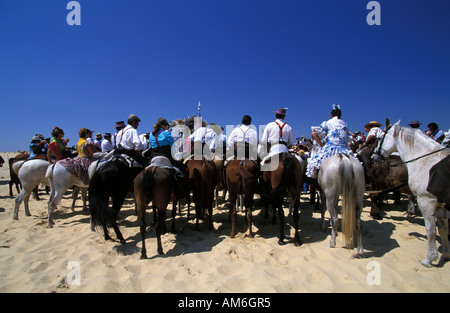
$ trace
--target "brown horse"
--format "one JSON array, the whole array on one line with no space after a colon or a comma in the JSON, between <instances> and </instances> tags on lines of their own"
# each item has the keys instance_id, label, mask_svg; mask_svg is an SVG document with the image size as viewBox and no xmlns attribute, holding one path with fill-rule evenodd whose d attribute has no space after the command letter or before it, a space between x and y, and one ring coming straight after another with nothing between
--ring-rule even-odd
<instances>
[{"instance_id":1,"label":"brown horse","mask_svg":"<svg viewBox=\"0 0 450 313\"><path fill-rule=\"evenodd\" d=\"M244 204L247 212L246 213L248 225L248 236L251 238L255 237L252 231L252 214L253 198L258 186L258 181L259 169L257 163L246 158L243 160L233 160L229 162L226 168L227 186L229 193L231 209L232 227L230 237L234 238L236 234L236 215L237 217L236 209L237 205L236 204L238 195L243 195L245 198Z\"/></svg>"},{"instance_id":2,"label":"brown horse","mask_svg":"<svg viewBox=\"0 0 450 313\"><path fill-rule=\"evenodd\" d=\"M205 210L208 210L209 214L209 228L213 230L212 216L214 197L214 192L217 182L217 170L213 161L204 160L196 160L191 159L187 163L188 178L193 192L193 201L195 205L196 215L196 224L195 229L199 231L199 219L203 219Z\"/></svg>"},{"instance_id":3,"label":"brown horse","mask_svg":"<svg viewBox=\"0 0 450 313\"><path fill-rule=\"evenodd\" d=\"M157 247L157 251L160 255L164 254L161 241L161 234L165 232L165 223L167 206L171 201L176 202L180 193L176 183L173 170L168 168L153 166L151 165L137 175L134 181L134 192L138 217L140 224L140 231L142 243L141 255L141 259L147 259L145 240L146 234L146 209L151 200L157 217L156 227ZM175 204L172 210L172 232L176 226L174 224L176 212Z\"/></svg>"},{"instance_id":4,"label":"brown horse","mask_svg":"<svg viewBox=\"0 0 450 313\"><path fill-rule=\"evenodd\" d=\"M301 245L302 242L298 233L299 209L301 188L302 184L303 168L299 160L287 153L282 153L271 157L270 162L278 161L278 166L275 170L269 171L263 171L263 178L266 201L269 201L272 205L275 214L276 209L278 209L278 213L280 225L280 235L278 243L281 245L284 244L284 213L282 205L285 194L287 190L292 198L293 208L293 213L295 232L295 236L294 241L295 245Z\"/></svg>"},{"instance_id":5,"label":"brown horse","mask_svg":"<svg viewBox=\"0 0 450 313\"><path fill-rule=\"evenodd\" d=\"M400 157L395 154L377 161L371 160L372 150L367 148L360 151L358 154L359 159L362 160L366 176L366 182L370 182L372 191L369 195L371 202L371 210L370 215L375 219L382 220L382 206L387 192L392 191L394 195L394 204L400 204L400 193L407 195L409 202L408 214L413 214L415 208L414 197L408 186L408 174L406 166L402 162ZM404 187L396 188L400 186Z\"/></svg>"}]
</instances>

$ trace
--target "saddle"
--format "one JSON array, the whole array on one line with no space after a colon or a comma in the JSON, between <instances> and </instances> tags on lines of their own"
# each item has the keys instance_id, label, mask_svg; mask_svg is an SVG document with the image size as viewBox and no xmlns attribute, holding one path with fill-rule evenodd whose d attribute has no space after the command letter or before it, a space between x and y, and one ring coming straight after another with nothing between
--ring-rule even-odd
<instances>
[{"instance_id":1,"label":"saddle","mask_svg":"<svg viewBox=\"0 0 450 313\"><path fill-rule=\"evenodd\" d=\"M427 190L429 192L438 198L438 200L447 204L447 206L450 206L450 154L447 157L440 161L431 168L429 174L429 180Z\"/></svg>"},{"instance_id":2,"label":"saddle","mask_svg":"<svg viewBox=\"0 0 450 313\"><path fill-rule=\"evenodd\" d=\"M154 171L157 167L162 168L173 170L174 172L175 177L182 176L183 176L182 172L177 167L173 166L168 158L164 156L156 156L152 158L150 165L145 168L145 170L150 170Z\"/></svg>"},{"instance_id":3,"label":"saddle","mask_svg":"<svg viewBox=\"0 0 450 313\"><path fill-rule=\"evenodd\" d=\"M91 179L96 171L100 170L103 166L109 162L116 160L118 160L126 164L128 167L133 168L144 168L141 163L137 162L135 159L130 156L126 154L118 154L116 150L113 150L107 153L101 153L101 158L91 163L88 169L89 178Z\"/></svg>"}]
</instances>

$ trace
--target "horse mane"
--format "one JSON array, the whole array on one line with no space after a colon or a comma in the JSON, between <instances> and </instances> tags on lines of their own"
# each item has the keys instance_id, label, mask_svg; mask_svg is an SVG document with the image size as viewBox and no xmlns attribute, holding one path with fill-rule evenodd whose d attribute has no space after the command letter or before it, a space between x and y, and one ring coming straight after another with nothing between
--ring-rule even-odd
<instances>
[{"instance_id":1,"label":"horse mane","mask_svg":"<svg viewBox=\"0 0 450 313\"><path fill-rule=\"evenodd\" d=\"M408 127L396 126L394 130L394 136L396 137L398 136L405 145L410 151L418 151L418 148L430 152L435 151L443 147L440 144L424 134L421 130L417 129L410 128Z\"/></svg>"}]
</instances>

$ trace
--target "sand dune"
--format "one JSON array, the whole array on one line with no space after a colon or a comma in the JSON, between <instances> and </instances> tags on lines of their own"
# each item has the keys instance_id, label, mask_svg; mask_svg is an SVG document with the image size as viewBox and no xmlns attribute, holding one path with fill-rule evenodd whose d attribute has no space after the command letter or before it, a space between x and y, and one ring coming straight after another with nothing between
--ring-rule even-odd
<instances>
[{"instance_id":1,"label":"sand dune","mask_svg":"<svg viewBox=\"0 0 450 313\"><path fill-rule=\"evenodd\" d=\"M181 216L177 215L176 222L177 234L166 233L162 238L165 255L157 256L154 226L149 228L147 242L148 260L140 260L141 239L133 199L128 199L119 215L120 221L119 225L127 241L125 245L112 241L105 242L101 232L91 232L89 228L89 215L82 210L81 199L77 203L75 212L70 211L71 194L67 193L55 214L55 228L49 229L46 225L48 195L40 188L41 201L30 199L31 217L25 216L23 206L19 212L19 221L13 220L14 198L10 197L8 189L9 169L6 163L0 170L0 292L227 292L409 292L450 292L450 264L446 263L430 268L423 267L419 262L426 257L427 245L425 228L422 217L405 217L406 200L401 207L390 203L383 221L374 221L369 217L370 203L366 200L363 215L363 242L366 253L363 258L352 258L356 250L350 251L342 248L341 236L338 237L337 248L327 248L331 230L320 232L320 215L308 202L310 194L303 194L301 201L300 226L303 245L295 248L293 241L292 215L287 217L287 245L281 246L277 244L278 227L263 217L263 210L257 206L254 212L254 224L255 238L245 237L246 223L243 213L239 213L238 224L239 235L232 240L229 236L231 226L228 220L228 202L221 201L220 207L214 210L214 231L210 231L205 224L201 224L200 231L194 231L194 221L186 219L187 207L183 206ZM15 155L2 153L3 159ZM149 221L153 215L148 214Z\"/></svg>"}]
</instances>

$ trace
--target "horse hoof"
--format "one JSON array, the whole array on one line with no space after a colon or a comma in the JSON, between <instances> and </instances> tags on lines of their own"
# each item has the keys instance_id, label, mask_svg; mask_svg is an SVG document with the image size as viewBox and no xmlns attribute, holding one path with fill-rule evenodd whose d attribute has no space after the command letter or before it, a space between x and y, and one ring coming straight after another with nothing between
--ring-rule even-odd
<instances>
[{"instance_id":1,"label":"horse hoof","mask_svg":"<svg viewBox=\"0 0 450 313\"><path fill-rule=\"evenodd\" d=\"M428 268L432 267L431 264L431 262L427 259L423 261L420 263L424 266Z\"/></svg>"},{"instance_id":2,"label":"horse hoof","mask_svg":"<svg viewBox=\"0 0 450 313\"><path fill-rule=\"evenodd\" d=\"M148 255L141 255L140 259L143 260L144 259L148 259L147 256Z\"/></svg>"},{"instance_id":3,"label":"horse hoof","mask_svg":"<svg viewBox=\"0 0 450 313\"><path fill-rule=\"evenodd\" d=\"M126 244L126 240L125 239L121 239L119 242L122 244Z\"/></svg>"},{"instance_id":4,"label":"horse hoof","mask_svg":"<svg viewBox=\"0 0 450 313\"><path fill-rule=\"evenodd\" d=\"M283 240L279 240L278 243L280 246L286 245L285 244Z\"/></svg>"}]
</instances>

